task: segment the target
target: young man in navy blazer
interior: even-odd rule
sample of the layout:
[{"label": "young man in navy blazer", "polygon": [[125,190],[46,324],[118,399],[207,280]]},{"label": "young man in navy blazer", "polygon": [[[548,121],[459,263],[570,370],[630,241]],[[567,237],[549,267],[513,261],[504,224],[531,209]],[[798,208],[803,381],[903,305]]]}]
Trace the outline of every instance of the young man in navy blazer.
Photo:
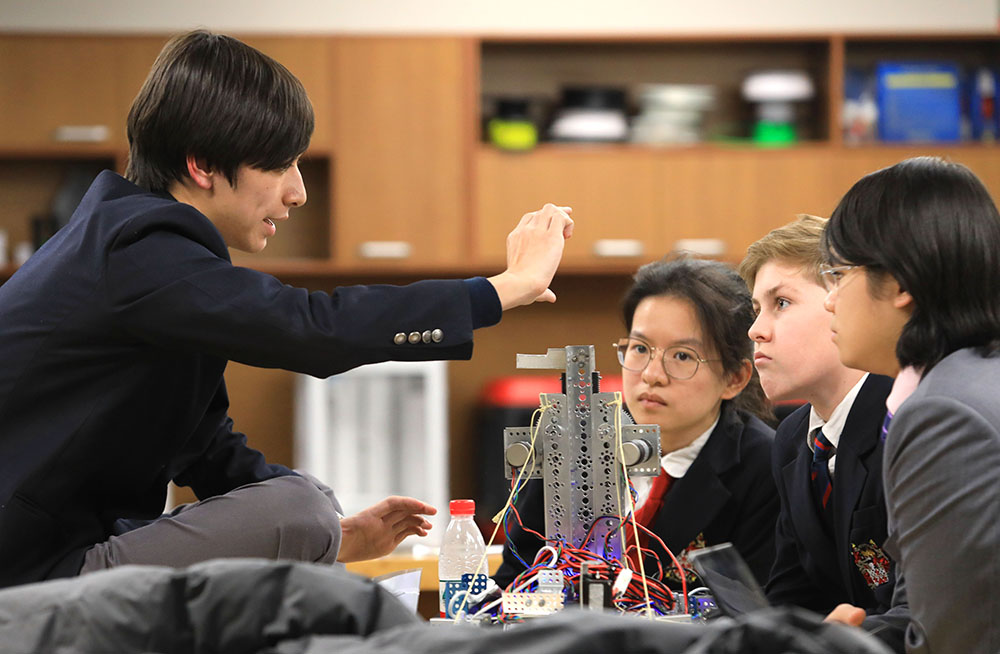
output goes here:
[{"label": "young man in navy blazer", "polygon": [[[180,566],[218,557],[259,557],[325,562],[360,560],[388,553],[408,534],[425,534],[434,508],[416,499],[392,497],[343,520],[333,491],[280,465],[268,464],[233,427],[223,375],[228,360],[326,377],[373,361],[471,358],[474,329],[495,324],[508,307],[556,299],[548,288],[573,225],[565,211],[552,205],[526,215],[508,238],[508,270],[494,277],[422,282],[405,287],[357,286],[326,293],[294,288],[264,273],[232,265],[228,248],[259,253],[307,196],[297,164],[311,137],[314,113],[301,83],[279,63],[231,37],[196,31],[171,40],[158,57],[129,114],[127,180],[107,170],[97,177],[70,221],[0,288],[0,531],[0,587],[134,563]],[[161,517],[170,480],[193,489],[200,501]]]},{"label": "young man in navy blazer", "polygon": [[[901,652],[905,619],[881,615],[890,608],[895,582],[895,567],[883,549],[888,530],[882,480],[883,424],[892,379],[845,367],[831,338],[830,319],[823,305],[826,293],[820,274],[820,241],[826,220],[802,215],[797,221],[774,230],[751,246],[739,269],[751,290],[757,318],[748,332],[755,345],[755,363],[765,394],[773,401],[802,400],[808,402],[785,419],[777,429],[771,467],[780,497],[780,512],[776,530],[776,557],[765,592],[775,605],[792,604],[826,614],[843,602],[864,608],[881,638]],[[826,440],[815,443],[820,432]]]}]

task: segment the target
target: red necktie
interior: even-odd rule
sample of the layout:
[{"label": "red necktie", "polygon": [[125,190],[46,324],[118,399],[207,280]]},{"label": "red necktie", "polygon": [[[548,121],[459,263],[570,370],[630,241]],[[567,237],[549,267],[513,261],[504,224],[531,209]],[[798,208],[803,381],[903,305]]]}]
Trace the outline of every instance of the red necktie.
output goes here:
[{"label": "red necktie", "polygon": [[[664,497],[674,480],[662,467],[660,473],[653,481],[648,496],[642,505],[635,510],[635,519],[637,523],[651,529],[657,515],[662,507]],[[629,547],[635,542],[631,526],[626,526],[627,535],[626,542]],[[649,536],[640,530],[639,537],[639,542],[642,547],[646,547]]]}]

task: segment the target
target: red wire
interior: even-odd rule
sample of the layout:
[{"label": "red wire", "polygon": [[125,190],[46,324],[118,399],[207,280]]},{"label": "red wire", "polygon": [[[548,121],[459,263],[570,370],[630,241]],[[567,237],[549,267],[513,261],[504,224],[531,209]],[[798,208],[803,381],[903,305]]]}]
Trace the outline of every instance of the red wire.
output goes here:
[{"label": "red wire", "polygon": [[[585,560],[590,564],[587,570],[616,576],[615,565],[588,550],[575,548],[555,539],[549,539],[538,532],[525,526],[513,500],[510,505],[518,524],[522,530],[535,536],[543,542],[559,548],[563,562],[556,564],[555,568],[563,572],[565,578],[568,571],[579,577],[581,565]],[[671,551],[659,536],[640,523],[636,523],[643,531],[654,538],[669,555],[680,576],[684,600],[684,612],[688,614],[686,573]],[[647,576],[647,585],[653,588],[650,597],[654,597],[671,608],[675,605],[672,592],[658,580]],[[644,549],[632,544],[623,555],[627,557],[632,548],[636,546],[638,557],[647,553],[657,560],[659,579],[663,579],[664,571],[658,555],[652,549]],[[536,569],[540,564],[539,557],[541,550],[535,556],[532,567],[519,574],[508,588],[517,587],[528,573]],[[623,594],[623,598],[631,590],[633,585],[638,586],[641,580],[634,577]],[[620,516],[611,516],[619,519],[619,526],[614,530],[621,529],[625,524],[627,519]],[[595,521],[588,532],[584,545],[589,540],[597,521]],[[640,600],[645,603],[645,596],[640,594]],[[516,480],[512,474],[512,489]],[[560,559],[549,561],[550,565]]]}]

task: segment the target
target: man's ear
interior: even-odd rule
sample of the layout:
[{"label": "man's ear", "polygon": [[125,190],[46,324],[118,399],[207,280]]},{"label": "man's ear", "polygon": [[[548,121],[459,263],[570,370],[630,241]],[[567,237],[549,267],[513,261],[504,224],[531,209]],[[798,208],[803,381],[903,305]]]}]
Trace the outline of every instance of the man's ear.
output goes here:
[{"label": "man's ear", "polygon": [[744,359],[739,370],[729,375],[727,384],[720,398],[727,401],[737,396],[747,385],[752,377],[753,365],[750,360]]},{"label": "man's ear", "polygon": [[196,186],[205,190],[212,190],[215,179],[215,172],[207,168],[206,162],[202,159],[198,159],[192,155],[186,156],[186,167],[189,176]]}]

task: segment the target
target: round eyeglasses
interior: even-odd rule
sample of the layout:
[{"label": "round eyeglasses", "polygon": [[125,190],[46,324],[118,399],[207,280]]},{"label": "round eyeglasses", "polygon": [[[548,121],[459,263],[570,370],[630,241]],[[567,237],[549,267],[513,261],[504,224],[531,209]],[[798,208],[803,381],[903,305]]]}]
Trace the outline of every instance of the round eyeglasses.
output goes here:
[{"label": "round eyeglasses", "polygon": [[664,370],[669,377],[676,380],[686,380],[692,378],[697,372],[699,365],[704,362],[720,361],[722,359],[704,359],[694,350],[685,346],[673,346],[666,348],[659,348],[652,346],[640,339],[633,337],[627,337],[621,339],[613,345],[617,353],[619,362],[624,369],[634,372],[641,372],[645,370],[651,361],[656,350],[661,350],[660,360]]},{"label": "round eyeglasses", "polygon": [[842,265],[838,266],[825,266],[821,268],[819,272],[825,288],[829,292],[837,288],[840,282],[846,273],[851,270],[861,266],[857,265]]}]

